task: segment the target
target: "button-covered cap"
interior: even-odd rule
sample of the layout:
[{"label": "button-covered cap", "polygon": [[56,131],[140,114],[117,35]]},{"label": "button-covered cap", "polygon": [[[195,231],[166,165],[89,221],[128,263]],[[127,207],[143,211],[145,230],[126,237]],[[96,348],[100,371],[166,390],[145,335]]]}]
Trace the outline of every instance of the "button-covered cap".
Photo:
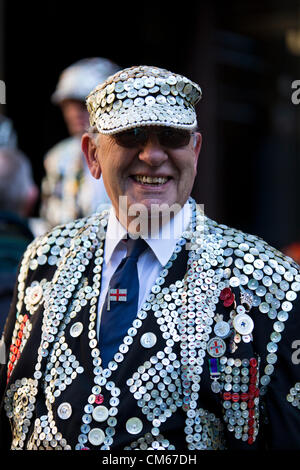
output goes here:
[{"label": "button-covered cap", "polygon": [[87,106],[90,116],[90,125],[95,126],[101,134],[113,134],[134,127],[159,125],[184,129],[194,129],[197,123],[195,109],[195,105],[200,99],[202,94],[201,89],[197,84],[185,77],[154,66],[135,66],[118,72],[96,87],[87,97]]}]

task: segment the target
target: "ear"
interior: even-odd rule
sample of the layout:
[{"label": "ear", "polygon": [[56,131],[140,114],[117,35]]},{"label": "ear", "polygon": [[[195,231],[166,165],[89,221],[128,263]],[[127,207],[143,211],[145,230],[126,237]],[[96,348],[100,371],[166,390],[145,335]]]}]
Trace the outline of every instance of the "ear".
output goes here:
[{"label": "ear", "polygon": [[92,175],[95,179],[99,179],[101,175],[101,168],[99,160],[97,154],[97,147],[94,141],[90,136],[88,133],[84,133],[81,140],[82,150],[85,156],[86,161],[90,171]]},{"label": "ear", "polygon": [[198,158],[200,153],[202,142],[202,136],[199,132],[195,132],[193,136],[194,140],[193,141],[193,145],[195,154],[195,158],[194,165],[195,172],[197,172],[197,168]]}]

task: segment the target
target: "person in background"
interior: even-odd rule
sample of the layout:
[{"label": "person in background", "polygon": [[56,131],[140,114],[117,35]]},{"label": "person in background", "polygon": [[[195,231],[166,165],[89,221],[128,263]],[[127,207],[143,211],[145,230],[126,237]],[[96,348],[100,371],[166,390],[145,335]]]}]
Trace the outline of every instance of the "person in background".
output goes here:
[{"label": "person in background", "polygon": [[22,256],[28,245],[34,239],[29,223],[29,217],[32,213],[38,198],[39,191],[33,180],[30,162],[26,156],[19,150],[15,148],[2,147],[0,150],[0,336],[2,333],[3,329],[11,301],[16,280],[17,269]]},{"label": "person in background", "polygon": [[89,125],[89,117],[85,104],[85,100],[90,90],[120,69],[116,64],[105,58],[87,58],[78,61],[65,69],[60,75],[56,90],[52,96],[52,102],[60,107],[70,136],[57,144],[47,152],[44,161],[45,174],[41,187],[41,199],[40,216],[47,223],[49,228],[89,214],[95,211],[107,206],[110,202],[102,182],[95,184],[95,180],[91,177],[83,156],[81,148],[81,137]]},{"label": "person in background", "polygon": [[1,114],[0,115],[0,147],[4,147],[15,148],[17,147],[17,135],[13,126],[13,124],[11,120],[5,116]]}]

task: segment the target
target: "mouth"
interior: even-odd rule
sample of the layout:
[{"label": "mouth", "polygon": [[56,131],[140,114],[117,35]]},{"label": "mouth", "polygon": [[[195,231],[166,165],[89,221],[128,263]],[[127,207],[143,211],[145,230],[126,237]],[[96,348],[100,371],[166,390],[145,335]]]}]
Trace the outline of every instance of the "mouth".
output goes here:
[{"label": "mouth", "polygon": [[155,176],[155,177],[144,175],[132,175],[131,178],[136,182],[143,185],[148,186],[161,186],[165,184],[169,181],[170,181],[171,177],[167,176]]}]

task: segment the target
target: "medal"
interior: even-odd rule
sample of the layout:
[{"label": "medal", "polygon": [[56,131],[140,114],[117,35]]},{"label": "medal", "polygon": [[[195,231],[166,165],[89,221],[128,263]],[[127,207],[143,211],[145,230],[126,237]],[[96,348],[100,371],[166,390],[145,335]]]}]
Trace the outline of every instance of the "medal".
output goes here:
[{"label": "medal", "polygon": [[219,393],[221,390],[221,385],[218,381],[220,374],[219,360],[216,358],[211,358],[210,360],[209,358],[209,363],[210,377],[212,381],[211,388],[211,390],[215,393]]}]

